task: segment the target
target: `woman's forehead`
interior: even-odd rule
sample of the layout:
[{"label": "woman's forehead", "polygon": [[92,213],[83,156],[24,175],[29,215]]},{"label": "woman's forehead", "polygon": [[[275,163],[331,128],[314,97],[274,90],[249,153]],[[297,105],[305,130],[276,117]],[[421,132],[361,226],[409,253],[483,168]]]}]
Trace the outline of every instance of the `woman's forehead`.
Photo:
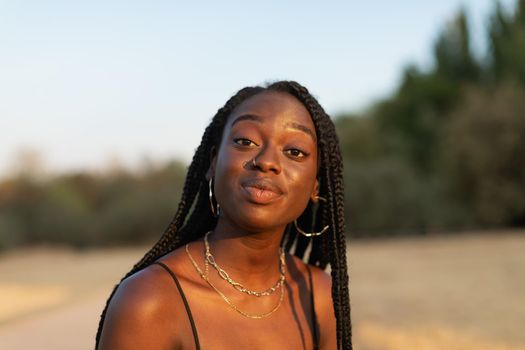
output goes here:
[{"label": "woman's forehead", "polygon": [[315,127],[309,112],[303,104],[296,98],[288,93],[269,91],[265,91],[247,99],[240,104],[233,110],[228,119],[228,126],[231,127],[239,121],[242,120],[264,121],[266,119],[270,119],[274,121],[290,124],[300,125],[312,130],[315,139]]}]

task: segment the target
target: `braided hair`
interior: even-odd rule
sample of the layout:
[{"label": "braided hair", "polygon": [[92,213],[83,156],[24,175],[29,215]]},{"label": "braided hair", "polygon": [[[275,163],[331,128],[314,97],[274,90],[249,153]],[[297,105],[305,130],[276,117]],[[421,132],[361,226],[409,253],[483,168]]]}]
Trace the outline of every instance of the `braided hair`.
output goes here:
[{"label": "braided hair", "polygon": [[287,225],[283,238],[284,250],[298,257],[309,264],[324,269],[330,264],[332,280],[332,298],[337,325],[336,329],[338,348],[352,350],[348,270],[347,272],[344,209],[343,162],[339,143],[333,122],[318,102],[305,87],[294,81],[279,81],[264,87],[259,86],[243,88],[228,100],[224,106],[220,108],[204,132],[201,142],[194,155],[188,170],[180,202],[176,213],[164,233],[151,249],[133,267],[114,288],[102,312],[96,337],[96,348],[98,348],[106,313],[108,306],[120,283],[138,271],[148,266],[160,257],[190,242],[201,238],[205,232],[213,229],[217,223],[217,219],[210,211],[208,199],[208,183],[205,176],[211,162],[210,155],[214,149],[218,149],[227,119],[234,109],[245,100],[264,91],[272,91],[290,94],[299,100],[309,111],[318,136],[317,146],[320,157],[318,174],[319,186],[319,194],[326,199],[319,211],[309,203],[305,210],[297,220],[298,225],[308,231],[320,231],[325,225],[329,225],[328,231],[320,236],[309,238],[298,233],[294,225]]}]

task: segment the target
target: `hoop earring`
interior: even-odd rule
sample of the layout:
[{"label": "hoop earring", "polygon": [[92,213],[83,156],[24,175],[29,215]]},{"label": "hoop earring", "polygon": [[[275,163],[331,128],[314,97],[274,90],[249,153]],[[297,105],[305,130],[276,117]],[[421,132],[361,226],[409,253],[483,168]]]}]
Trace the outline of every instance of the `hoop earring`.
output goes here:
[{"label": "hoop earring", "polygon": [[[316,232],[306,232],[301,229],[298,225],[297,223],[297,219],[295,220],[294,221],[294,225],[298,232],[307,237],[314,237],[319,236],[326,232],[329,228],[331,226],[327,225],[320,231]],[[328,201],[326,199],[320,196],[315,196],[316,199],[324,202]]]},{"label": "hoop earring", "polygon": [[318,200],[320,200],[324,202],[327,202],[326,198],[322,197],[318,195],[317,195],[314,197]]},{"label": "hoop earring", "polygon": [[218,216],[218,203],[216,209],[215,206],[213,202],[213,194],[212,190],[213,186],[213,177],[210,177],[209,182],[208,180],[209,192],[209,196],[210,208],[213,216],[216,217]]}]

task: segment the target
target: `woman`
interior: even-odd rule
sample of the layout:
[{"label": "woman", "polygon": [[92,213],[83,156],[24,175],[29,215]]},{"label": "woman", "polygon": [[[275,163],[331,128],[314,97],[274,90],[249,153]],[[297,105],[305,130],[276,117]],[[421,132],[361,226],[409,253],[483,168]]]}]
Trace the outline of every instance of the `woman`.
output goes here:
[{"label": "woman", "polygon": [[[206,130],[189,168],[181,200],[176,215],[164,234],[151,250],[142,258],[114,289],[102,314],[97,335],[97,349],[352,349],[344,225],[342,158],[333,123],[309,91],[296,82],[280,81],[265,87],[248,87],[239,91],[219,110]],[[331,277],[323,271],[330,264]]]}]

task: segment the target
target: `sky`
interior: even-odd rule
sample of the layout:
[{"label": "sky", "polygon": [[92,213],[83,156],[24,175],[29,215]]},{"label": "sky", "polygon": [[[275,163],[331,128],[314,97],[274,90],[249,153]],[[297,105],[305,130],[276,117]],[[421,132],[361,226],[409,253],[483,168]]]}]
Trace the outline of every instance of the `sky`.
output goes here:
[{"label": "sky", "polygon": [[[144,1],[14,1],[0,0],[0,178],[10,176],[19,164],[22,154],[39,153],[43,170],[51,173],[103,169],[119,160],[124,166],[137,168],[146,157],[155,162],[177,159],[189,162],[207,124],[229,97],[242,87],[283,79],[295,80],[308,87],[331,116],[361,110],[393,91],[398,83],[403,69],[409,62],[430,68],[432,45],[440,31],[462,5],[468,11],[476,52],[483,53],[485,28],[494,0],[450,0],[292,1]],[[514,6],[515,0],[502,0],[507,9]]]}]

